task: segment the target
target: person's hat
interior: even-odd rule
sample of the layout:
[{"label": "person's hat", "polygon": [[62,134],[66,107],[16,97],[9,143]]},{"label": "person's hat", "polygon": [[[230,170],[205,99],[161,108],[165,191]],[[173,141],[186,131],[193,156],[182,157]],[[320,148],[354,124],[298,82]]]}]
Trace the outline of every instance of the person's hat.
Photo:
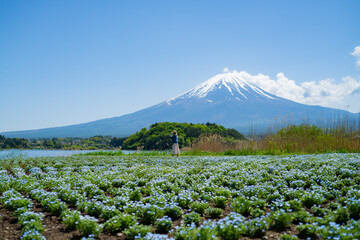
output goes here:
[{"label": "person's hat", "polygon": [[173,134],[176,134],[178,132],[175,130],[174,129]]}]

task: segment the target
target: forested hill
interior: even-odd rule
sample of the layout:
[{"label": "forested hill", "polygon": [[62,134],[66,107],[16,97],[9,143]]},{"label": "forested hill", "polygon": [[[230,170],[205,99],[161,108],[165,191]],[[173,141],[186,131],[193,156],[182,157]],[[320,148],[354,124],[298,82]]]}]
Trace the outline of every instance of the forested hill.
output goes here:
[{"label": "forested hill", "polygon": [[245,139],[244,135],[243,135],[234,129],[228,129],[222,126],[213,123],[199,124],[186,123],[166,122],[151,124],[149,129],[144,128],[129,137],[123,142],[122,149],[137,149],[139,148],[147,150],[163,150],[167,147],[167,142],[171,147],[171,140],[169,135],[175,130],[178,132],[180,149],[182,147],[191,146],[195,139],[199,138],[201,136],[214,135],[218,135],[225,138],[236,140]]}]

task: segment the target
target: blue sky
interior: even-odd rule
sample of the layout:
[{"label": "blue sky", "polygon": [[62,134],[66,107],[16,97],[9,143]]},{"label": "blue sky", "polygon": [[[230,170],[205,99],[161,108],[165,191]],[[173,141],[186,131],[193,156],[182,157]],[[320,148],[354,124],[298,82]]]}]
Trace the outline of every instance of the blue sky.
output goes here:
[{"label": "blue sky", "polygon": [[[184,92],[227,68],[231,71],[245,71],[254,76],[261,74],[278,83],[283,80],[303,89],[309,87],[314,94],[326,86],[331,97],[322,99],[315,96],[302,102],[347,109],[353,112],[360,112],[360,71],[360,52],[355,49],[360,43],[360,1],[354,0],[340,1],[259,1],[89,1],[14,1],[0,1],[0,131],[24,130],[67,125],[123,115],[161,102]],[[337,95],[335,88],[341,89]]]}]

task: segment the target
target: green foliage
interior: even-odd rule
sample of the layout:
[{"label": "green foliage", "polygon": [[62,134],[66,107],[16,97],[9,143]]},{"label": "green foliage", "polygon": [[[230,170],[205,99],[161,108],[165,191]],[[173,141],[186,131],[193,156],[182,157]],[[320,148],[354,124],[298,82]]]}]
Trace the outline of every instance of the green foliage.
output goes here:
[{"label": "green foliage", "polygon": [[7,138],[2,135],[0,135],[0,149],[26,149],[30,147],[30,144],[28,140],[24,138]]},{"label": "green foliage", "polygon": [[204,215],[205,211],[209,206],[209,203],[203,202],[194,202],[190,204],[190,208],[194,211],[200,214],[200,215]]},{"label": "green foliage", "polygon": [[237,198],[233,200],[231,204],[231,208],[236,212],[241,214],[245,216],[249,215],[251,210],[251,201],[246,199],[245,197],[237,197]]},{"label": "green foliage", "polygon": [[80,212],[76,211],[66,210],[67,211],[63,211],[61,215],[62,223],[66,225],[70,230],[72,230],[76,229],[76,227],[80,220]]},{"label": "green foliage", "polygon": [[269,227],[269,225],[267,219],[263,218],[256,218],[248,221],[245,225],[246,229],[245,234],[252,238],[260,238],[264,236],[266,232],[266,231]]},{"label": "green foliage", "polygon": [[25,232],[35,230],[41,233],[42,232],[45,230],[44,226],[43,226],[41,221],[31,220],[30,221],[26,221],[22,223],[22,232],[25,233]]},{"label": "green foliage", "polygon": [[177,229],[177,230],[174,235],[176,240],[216,240],[217,238],[215,229],[210,228],[206,226],[202,227],[198,229],[190,227],[184,226],[180,227],[182,228]]},{"label": "green foliage", "polygon": [[199,214],[195,212],[191,212],[189,213],[184,215],[184,222],[187,224],[195,223],[193,224],[198,225],[201,223],[202,219],[200,215],[201,214]]},{"label": "green foliage", "polygon": [[[108,136],[96,136],[88,138],[74,138],[70,137],[64,138],[54,138],[42,139],[30,140],[22,138],[7,138],[1,135],[0,136],[0,149],[62,149],[79,150],[81,149],[86,150],[109,149],[119,148],[125,140],[127,138],[120,138]],[[120,154],[116,152],[116,154]]]},{"label": "green foliage", "polygon": [[104,230],[110,232],[115,232],[119,231],[120,232],[128,228],[136,223],[136,221],[135,217],[130,215],[124,214],[120,214],[113,217],[104,223]]},{"label": "green foliage", "polygon": [[217,196],[212,199],[216,207],[224,209],[226,207],[227,203],[227,198],[223,196]]},{"label": "green foliage", "polygon": [[65,203],[57,201],[57,199],[55,198],[49,198],[41,201],[41,205],[44,206],[45,210],[52,213],[57,216],[61,216],[59,215],[63,212],[61,211],[67,210],[67,207]]},{"label": "green foliage", "polygon": [[154,223],[156,219],[162,217],[164,213],[161,208],[158,207],[154,205],[150,205],[150,204],[138,209],[138,210],[136,214],[140,219],[141,223],[146,224],[144,225],[149,225]]},{"label": "green foliage", "polygon": [[234,129],[226,129],[225,127],[215,124],[208,123],[206,124],[179,123],[169,122],[163,122],[150,125],[149,131],[148,129],[144,128],[127,138],[123,143],[122,148],[125,149],[131,149],[135,150],[139,148],[142,148],[146,150],[165,150],[168,144],[171,148],[171,140],[169,136],[174,129],[177,130],[179,139],[179,147],[190,146],[195,140],[202,135],[212,135],[214,134],[231,139],[245,139],[245,137]]},{"label": "green foliage", "polygon": [[179,207],[175,205],[168,205],[170,206],[165,206],[164,210],[164,214],[175,220],[180,219],[183,214],[183,210]]},{"label": "green foliage", "polygon": [[38,231],[34,229],[30,229],[32,230],[29,230],[25,232],[24,233],[21,238],[23,240],[46,240],[46,238]]},{"label": "green foliage", "polygon": [[135,191],[130,192],[129,199],[132,201],[140,201],[142,197],[141,192],[137,190],[133,190]]},{"label": "green foliage", "polygon": [[216,230],[217,230],[219,236],[224,240],[236,240],[240,239],[241,235],[245,233],[246,229],[244,225],[239,226],[232,224],[224,224],[226,225],[221,225],[217,226]]},{"label": "green foliage", "polygon": [[280,237],[280,240],[295,240],[299,239],[295,236],[291,235],[284,233],[286,234],[282,234]]},{"label": "green foliage", "polygon": [[[119,238],[139,238],[147,234],[146,239],[161,239],[167,237],[162,234],[179,239],[223,239],[262,238],[266,232],[268,237],[273,230],[277,231],[276,238],[294,240],[294,236],[278,236],[291,225],[292,233],[297,226],[298,239],[360,239],[359,206],[360,163],[358,154],[323,154],[318,155],[268,156],[236,157],[181,157],[177,158],[127,155],[122,157],[112,156],[104,157],[82,156],[48,158],[8,159],[0,162],[0,182],[7,186],[5,191],[0,196],[2,206],[7,206],[16,218],[23,229],[24,235],[29,234],[35,239],[41,238],[41,234],[33,235],[35,230],[40,233],[43,228],[40,215],[31,212],[32,207],[31,202],[41,203],[43,209],[60,215],[61,222],[71,231],[79,230],[86,239],[93,239],[101,230],[103,226],[106,235],[115,235],[129,230],[129,236],[123,235]],[[80,212],[68,210],[64,205],[97,217],[81,216]],[[128,198],[136,199],[139,193],[144,194],[139,201],[133,201]],[[139,223],[153,227],[134,227]],[[226,206],[225,210],[215,207],[216,203],[220,206]],[[176,225],[175,230],[170,230],[172,224]],[[150,234],[149,231],[155,231],[161,234]],[[346,194],[341,195],[346,187]],[[329,201],[329,194],[334,197]]]},{"label": "green foliage", "polygon": [[250,215],[255,218],[264,216],[265,213],[262,209],[258,208],[254,208],[256,209],[252,209],[250,212]]},{"label": "green foliage", "polygon": [[79,224],[78,222],[77,228],[83,236],[87,236],[92,235],[96,237],[102,232],[102,227],[96,223],[96,220],[89,217],[80,217]]},{"label": "green foliage", "polygon": [[318,194],[314,193],[310,193],[305,195],[304,195],[301,200],[302,200],[302,203],[305,207],[310,208],[315,205],[320,205],[325,199],[321,196]]},{"label": "green foliage", "polygon": [[164,216],[163,218],[159,219],[155,222],[156,230],[159,233],[165,234],[168,233],[172,226],[172,222],[171,218]]},{"label": "green foliage", "polygon": [[302,207],[301,204],[302,203],[298,200],[292,199],[294,200],[289,200],[288,202],[290,206],[290,210],[291,209],[296,212],[296,211],[300,211]]},{"label": "green foliage", "polygon": [[303,225],[299,225],[297,228],[298,232],[299,230],[298,236],[299,238],[304,239],[316,239],[317,237],[316,231],[316,227],[314,225],[310,224],[307,224]]},{"label": "green foliage", "polygon": [[283,211],[276,211],[278,212],[273,212],[271,215],[271,226],[273,229],[280,230],[285,230],[286,228],[286,227],[290,226],[292,218],[291,214],[287,213]]},{"label": "green foliage", "polygon": [[301,223],[306,223],[308,222],[310,218],[310,214],[307,212],[302,210],[302,211],[295,212],[293,215],[292,222],[296,224]]},{"label": "green foliage", "polygon": [[207,209],[207,213],[211,219],[213,219],[220,218],[222,215],[222,209],[220,208],[213,208],[211,207]]},{"label": "green foliage", "polygon": [[123,232],[127,235],[127,239],[134,239],[138,236],[144,237],[147,233],[152,231],[152,227],[150,226],[149,226],[138,224],[139,225],[134,225],[129,228]]},{"label": "green foliage", "polygon": [[357,220],[359,220],[360,218],[360,200],[350,200],[348,204],[348,206],[349,214],[350,218]]},{"label": "green foliage", "polygon": [[345,223],[349,220],[350,220],[349,213],[348,214],[348,209],[344,208],[340,207],[342,208],[337,209],[334,213],[335,217],[335,222],[340,224],[344,224]]}]

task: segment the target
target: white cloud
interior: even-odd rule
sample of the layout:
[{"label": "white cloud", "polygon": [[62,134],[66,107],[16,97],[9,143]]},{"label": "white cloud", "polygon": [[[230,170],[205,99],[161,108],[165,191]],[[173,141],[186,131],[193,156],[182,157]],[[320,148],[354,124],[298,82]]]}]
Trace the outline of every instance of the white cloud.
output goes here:
[{"label": "white cloud", "polygon": [[229,72],[229,68],[225,67],[223,70],[224,73],[228,73]]},{"label": "white cloud", "polygon": [[283,73],[279,73],[276,75],[276,79],[272,79],[268,76],[263,74],[253,75],[243,71],[243,72],[238,73],[240,77],[247,81],[252,82],[264,90],[277,96],[292,100],[298,102],[311,105],[317,105],[329,107],[337,107],[344,106],[344,98],[348,96],[356,95],[360,93],[360,82],[351,77],[347,76],[341,79],[340,83],[336,83],[333,79],[328,79],[317,81],[305,82],[298,84],[293,80],[288,79]]},{"label": "white cloud", "polygon": [[356,66],[359,67],[360,67],[360,46],[356,46],[358,47],[355,47],[353,52],[350,54],[352,55],[357,59],[356,62]]}]

